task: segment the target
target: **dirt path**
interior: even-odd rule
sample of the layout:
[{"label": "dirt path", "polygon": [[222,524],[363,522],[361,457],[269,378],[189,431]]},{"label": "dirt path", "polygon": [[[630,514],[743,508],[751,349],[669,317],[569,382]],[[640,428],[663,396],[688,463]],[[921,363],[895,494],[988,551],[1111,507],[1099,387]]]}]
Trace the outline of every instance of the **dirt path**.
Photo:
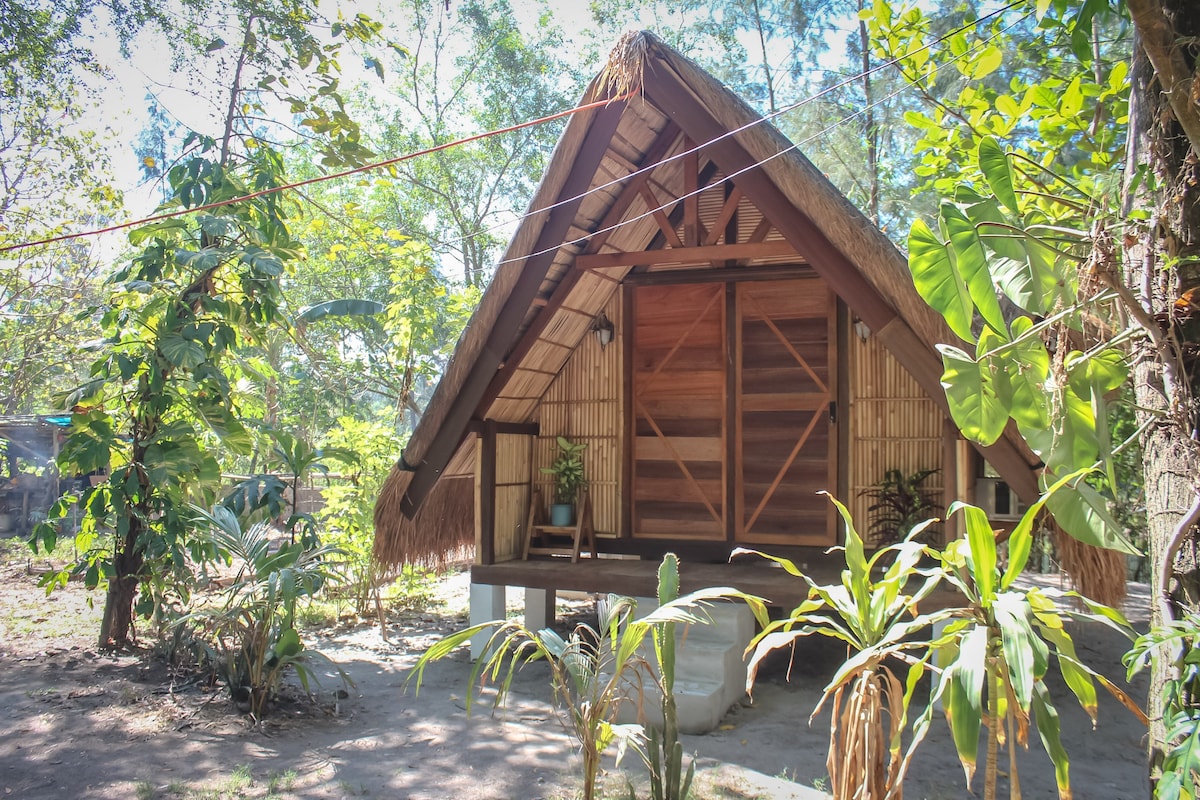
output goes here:
[{"label": "dirt path", "polygon": [[[370,626],[344,632],[316,643],[352,676],[357,686],[343,700],[334,697],[337,680],[329,675],[320,705],[289,701],[257,728],[233,711],[221,691],[175,681],[157,661],[99,655],[90,650],[96,611],[87,609],[76,586],[47,602],[28,575],[11,565],[0,575],[0,796],[17,798],[355,798],[572,798],[576,763],[571,744],[550,710],[545,665],[533,665],[518,677],[505,713],[493,718],[483,704],[468,719],[464,706],[470,667],[464,652],[431,668],[419,695],[404,680],[417,655],[439,636],[461,624],[463,576],[448,583],[445,613],[396,617],[388,643]],[[732,709],[717,732],[685,739],[685,748],[699,757],[705,798],[812,797],[788,779],[812,785],[823,778],[828,717],[807,723],[824,681],[842,658],[836,649],[813,647],[796,663],[790,683],[778,669],[759,688],[753,705]],[[1141,744],[1144,731],[1129,712],[1102,698],[1098,730],[1063,698],[1059,704],[1077,799],[1141,798],[1147,795]],[[937,721],[914,765],[905,791],[908,799],[968,797],[945,725]],[[1052,769],[1037,740],[1020,759],[1025,798],[1054,798]],[[1122,643],[1099,628],[1077,634],[1083,659],[1118,677]],[[624,784],[616,772],[610,773],[610,797]],[[1144,683],[1130,688],[1135,698],[1144,698]],[[632,758],[621,766],[638,770]]]}]

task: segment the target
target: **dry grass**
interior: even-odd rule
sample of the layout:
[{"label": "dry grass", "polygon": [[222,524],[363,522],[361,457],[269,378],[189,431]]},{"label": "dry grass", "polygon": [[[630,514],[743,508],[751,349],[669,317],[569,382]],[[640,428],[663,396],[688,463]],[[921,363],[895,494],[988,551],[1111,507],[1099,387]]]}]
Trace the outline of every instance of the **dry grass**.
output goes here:
[{"label": "dry grass", "polygon": [[610,52],[606,65],[598,77],[595,86],[596,93],[601,96],[605,95],[614,99],[628,96],[640,91],[643,83],[645,65],[650,46],[650,39],[644,31],[627,31],[618,41]]},{"label": "dry grass", "polygon": [[406,518],[401,511],[401,502],[413,475],[394,468],[382,490],[375,512],[376,533],[374,555],[385,566],[408,564],[431,567],[440,567],[460,556],[465,548],[473,547],[475,538],[474,510],[474,482],[472,477],[441,479],[427,496],[413,519]]},{"label": "dry grass", "polygon": [[1116,608],[1121,606],[1127,594],[1125,555],[1119,552],[1090,546],[1068,535],[1055,526],[1056,546],[1063,569],[1069,574],[1077,590],[1089,599]]}]

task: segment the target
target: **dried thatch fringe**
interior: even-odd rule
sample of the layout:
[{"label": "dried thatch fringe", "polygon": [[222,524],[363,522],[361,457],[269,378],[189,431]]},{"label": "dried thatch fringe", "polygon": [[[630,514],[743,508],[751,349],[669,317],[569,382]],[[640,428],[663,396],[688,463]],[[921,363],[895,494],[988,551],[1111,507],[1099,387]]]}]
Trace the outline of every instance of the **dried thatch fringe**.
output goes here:
[{"label": "dried thatch fringe", "polygon": [[375,539],[375,550],[377,555],[381,548],[381,541],[385,543],[390,542],[398,536],[401,514],[401,503],[414,474],[410,471],[401,469],[399,464],[394,464],[385,481],[376,502],[374,513]]},{"label": "dried thatch fringe", "polygon": [[376,504],[374,556],[384,567],[408,564],[437,567],[460,557],[464,549],[473,547],[475,540],[474,507],[474,481],[472,477],[444,478],[438,482],[426,497],[415,517],[410,520],[400,512],[400,503],[411,481],[412,473],[393,467]]},{"label": "dried thatch fringe", "polygon": [[597,94],[617,98],[624,97],[642,90],[645,64],[650,45],[650,39],[645,31],[627,31],[618,41],[610,53],[606,64],[596,81],[595,87]]},{"label": "dried thatch fringe", "polygon": [[1126,556],[1117,551],[1095,547],[1084,543],[1068,535],[1060,527],[1055,526],[1056,547],[1062,567],[1069,575],[1076,589],[1090,599],[1114,607],[1120,607],[1126,596]]}]

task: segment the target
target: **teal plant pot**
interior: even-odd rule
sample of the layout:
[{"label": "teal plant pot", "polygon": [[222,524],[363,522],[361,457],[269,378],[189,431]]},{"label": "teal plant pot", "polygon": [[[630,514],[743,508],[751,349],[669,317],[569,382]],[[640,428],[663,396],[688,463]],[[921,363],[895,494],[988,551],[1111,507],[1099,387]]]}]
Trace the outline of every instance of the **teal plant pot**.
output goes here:
[{"label": "teal plant pot", "polygon": [[550,519],[551,525],[559,527],[566,527],[572,525],[574,521],[574,506],[571,504],[552,504],[550,510]]}]

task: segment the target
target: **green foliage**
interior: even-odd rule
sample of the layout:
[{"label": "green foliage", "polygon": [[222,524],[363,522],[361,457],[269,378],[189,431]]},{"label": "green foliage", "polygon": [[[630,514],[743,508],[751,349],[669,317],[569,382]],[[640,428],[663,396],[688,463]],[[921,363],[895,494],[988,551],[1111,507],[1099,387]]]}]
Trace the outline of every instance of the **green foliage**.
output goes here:
[{"label": "green foliage", "polygon": [[575,504],[580,488],[585,484],[584,467],[582,452],[587,447],[586,443],[575,444],[561,436],[557,436],[556,442],[560,452],[550,467],[541,468],[542,473],[555,476],[555,502],[561,504]]},{"label": "green foliage", "polygon": [[[1133,639],[1133,633],[1120,613],[1074,593],[1013,586],[1030,556],[1035,519],[1054,492],[1063,488],[1074,476],[1066,476],[1026,512],[1010,534],[1007,567],[998,558],[995,535],[981,509],[956,502],[949,513],[963,512],[967,536],[950,543],[938,557],[947,580],[964,597],[966,605],[953,611],[954,618],[931,646],[942,669],[933,700],[942,703],[969,786],[977,766],[980,728],[986,722],[988,740],[985,798],[995,798],[999,742],[1007,740],[1010,756],[1008,774],[1013,798],[1021,797],[1014,745],[1027,745],[1027,732],[1032,724],[1054,765],[1059,797],[1070,798],[1069,759],[1061,743],[1059,717],[1045,682],[1052,655],[1066,685],[1095,724],[1097,708],[1096,681],[1145,721],[1135,703],[1118,688],[1080,660],[1064,622],[1073,619],[1102,623]],[[1089,612],[1076,612],[1055,601],[1059,597],[1078,600]],[[916,726],[923,732],[932,711],[927,711]]]},{"label": "green foliage", "polygon": [[[943,381],[952,417],[965,436],[985,446],[996,442],[1011,421],[1046,466],[1043,489],[1069,473],[1100,466],[1097,475],[1056,492],[1048,507],[1067,533],[1090,544],[1137,553],[1108,509],[1119,488],[1110,424],[1113,394],[1129,376],[1121,337],[1090,339],[1096,320],[1111,316],[1119,221],[1113,178],[1122,157],[1118,127],[1127,113],[1126,65],[1122,61],[1094,59],[1092,49],[1078,47],[1111,21],[1092,17],[1094,9],[1053,8],[1036,22],[1046,46],[1030,47],[1023,19],[1008,33],[998,19],[954,35],[947,44],[961,76],[955,97],[931,68],[934,62],[928,50],[907,56],[934,34],[934,21],[917,9],[895,11],[880,1],[873,22],[880,55],[900,56],[900,65],[930,99],[930,112],[906,117],[925,134],[920,146],[927,186],[942,197],[936,231],[918,219],[909,236],[909,263],[918,292],[971,348],[942,344]],[[1001,84],[996,71],[1008,65],[1010,82]],[[987,43],[968,45],[986,34]]]},{"label": "green foliage", "polygon": [[261,719],[289,669],[293,671],[307,692],[320,681],[317,668],[333,666],[327,657],[305,646],[296,627],[297,604],[313,597],[338,576],[331,570],[330,559],[338,554],[334,548],[293,543],[274,544],[270,539],[270,527],[262,522],[243,529],[234,513],[219,505],[210,512],[193,506],[194,522],[204,527],[201,536],[213,544],[218,560],[236,569],[236,579],[222,592],[223,598],[218,605],[200,608],[180,618],[176,625],[197,627],[200,637],[207,642],[220,674],[236,703],[245,703],[253,717]]},{"label": "green foliage", "polygon": [[[555,697],[581,750],[583,761],[583,799],[594,800],[601,755],[616,744],[618,762],[629,746],[638,746],[645,737],[641,725],[616,723],[621,706],[636,702],[640,709],[645,681],[658,682],[641,652],[647,637],[655,637],[656,649],[667,624],[700,624],[708,621],[703,609],[712,602],[734,600],[748,603],[761,625],[767,623],[764,601],[733,589],[725,587],[701,590],[667,602],[642,618],[635,618],[636,600],[610,594],[597,628],[581,623],[565,639],[553,630],[530,631],[518,622],[500,620],[478,624],[441,639],[421,656],[409,677],[419,687],[429,663],[446,657],[477,636],[490,634],[483,656],[475,662],[470,683],[495,685],[495,706],[502,705],[510,690],[516,671],[530,662],[545,660],[549,663]],[[671,567],[660,573],[660,589],[671,595]],[[671,691],[658,683],[665,697]],[[474,698],[468,694],[468,713]]]},{"label": "green foliage", "polygon": [[[750,691],[763,659],[774,650],[793,647],[801,638],[815,634],[844,642],[852,654],[828,683],[813,716],[830,702],[833,717],[827,765],[834,798],[868,797],[883,800],[893,788],[898,796],[909,761],[923,736],[915,736],[908,750],[901,755],[901,741],[916,684],[930,668],[929,641],[918,637],[948,613],[917,614],[914,609],[938,586],[942,572],[919,564],[929,550],[915,539],[933,520],[915,526],[904,540],[879,549],[869,558],[846,507],[833,500],[846,525],[845,545],[834,549],[843,552],[846,566],[839,584],[819,585],[788,560],[760,554],[809,584],[809,597],[784,618],[771,622],[752,640],[747,685]],[[895,672],[896,663],[909,664],[904,681]]]},{"label": "green foliage", "polygon": [[[6,4],[0,20],[0,198],[0,247],[60,235],[77,226],[96,224],[120,211],[123,201],[110,176],[109,137],[87,125],[97,112],[97,100],[87,87],[99,71],[95,58],[81,42],[81,19],[93,5],[83,0],[53,5],[23,0]],[[52,408],[51,395],[63,386],[73,385],[84,377],[95,337],[94,318],[85,310],[100,303],[102,263],[90,247],[76,242],[64,242],[5,253],[0,259],[0,385],[0,413],[40,413]]]},{"label": "green foliage", "polygon": [[860,494],[873,500],[867,510],[871,521],[868,543],[874,546],[891,544],[907,538],[910,531],[919,523],[930,515],[936,504],[929,491],[921,485],[940,470],[921,470],[909,475],[898,469],[885,470],[883,479]]},{"label": "green foliage", "polygon": [[[765,556],[809,584],[809,597],[787,616],[766,626],[752,643],[748,686],[752,686],[760,661],[773,650],[790,647],[807,635],[823,635],[845,643],[852,653],[827,685],[814,715],[830,701],[834,720],[827,764],[834,798],[899,796],[910,759],[927,734],[937,703],[942,704],[969,787],[977,764],[980,733],[986,722],[989,739],[985,798],[994,798],[999,743],[1025,747],[1031,722],[1053,762],[1060,796],[1069,798],[1068,757],[1061,743],[1058,716],[1044,680],[1053,655],[1066,685],[1095,722],[1097,681],[1144,721],[1144,715],[1120,689],[1081,661],[1064,623],[1070,619],[1104,623],[1132,639],[1132,631],[1119,613],[1074,594],[1013,585],[1026,564],[1032,547],[1034,521],[1051,496],[1077,475],[1064,478],[1026,512],[1009,536],[1007,566],[998,557],[995,534],[981,509],[957,502],[950,510],[965,516],[966,535],[939,552],[916,541],[931,519],[915,527],[903,541],[878,550],[869,560],[846,507],[834,501],[846,525],[845,567],[839,584],[819,585],[785,559]],[[909,746],[901,751],[914,690],[928,672],[937,679],[927,707],[914,718]],[[964,603],[924,614],[917,611],[922,601],[946,583],[955,589]],[[1089,611],[1079,613],[1057,603],[1059,597],[1081,602]],[[1014,759],[1008,769],[1014,798],[1021,796]],[[897,664],[909,665],[904,679],[894,673]]]},{"label": "green foliage", "polygon": [[[102,643],[126,643],[134,587],[143,583],[139,613],[149,614],[173,592],[186,593],[188,522],[184,509],[188,499],[209,497],[220,475],[217,448],[248,454],[250,439],[239,417],[234,383],[223,367],[229,355],[257,340],[263,327],[277,321],[279,296],[276,265],[299,254],[295,243],[289,238],[277,201],[262,199],[227,206],[219,215],[200,215],[195,226],[183,223],[153,223],[132,233],[131,240],[144,246],[141,252],[112,276],[113,294],[100,322],[108,345],[91,367],[92,380],[68,396],[63,405],[74,408],[71,431],[58,460],[62,475],[109,471],[109,481],[86,491],[80,502],[85,515],[76,544],[92,586],[108,578],[109,598]],[[278,180],[278,161],[263,147],[236,170],[199,156],[171,170],[169,178],[176,194],[168,207],[176,207],[187,196],[210,200],[234,197]],[[35,531],[35,540],[52,547],[68,507],[61,503],[51,511],[51,519]],[[112,532],[108,544],[97,539],[102,531]]]},{"label": "green foliage", "polygon": [[1129,678],[1150,664],[1152,659],[1159,658],[1169,663],[1168,678],[1161,687],[1164,724],[1166,731],[1166,752],[1161,767],[1161,774],[1155,784],[1154,797],[1160,800],[1195,800],[1200,779],[1200,615],[1188,614],[1181,619],[1158,625],[1137,639],[1132,649],[1124,658]]},{"label": "green foliage", "polygon": [[[285,324],[279,284],[304,249],[286,227],[290,204],[274,195],[237,199],[284,184],[282,157],[260,137],[263,94],[284,98],[326,165],[357,163],[370,152],[359,146],[357,125],[345,114],[338,88],[338,55],[345,42],[363,43],[377,34],[379,26],[363,15],[331,27],[333,42],[317,38],[310,28],[319,21],[308,2],[281,8],[240,5],[230,12],[243,33],[237,56],[217,84],[227,99],[219,138],[190,132],[181,144],[183,155],[165,171],[168,198],[159,211],[176,212],[205,204],[230,203],[203,213],[151,223],[133,230],[128,239],[139,251],[110,277],[112,294],[96,315],[106,348],[92,365],[89,381],[64,399],[63,407],[74,407],[73,428],[58,461],[63,475],[110,470],[110,481],[86,492],[79,503],[86,514],[75,543],[90,584],[108,583],[101,646],[129,644],[135,594],[141,615],[166,607],[172,595],[186,597],[190,583],[188,501],[210,502],[220,474],[219,459],[250,455],[253,441],[242,421],[240,387],[248,351],[270,343],[272,328]],[[173,43],[201,61],[224,47],[222,40],[197,41],[186,17],[198,8],[188,5],[181,17],[172,17]],[[58,503],[34,540],[52,546],[69,503]]]},{"label": "green foliage", "polygon": [[[356,452],[356,470],[348,479],[332,483],[323,489],[324,507],[318,516],[324,541],[338,548],[345,581],[339,590],[351,600],[355,614],[366,614],[371,604],[379,601],[380,584],[384,578],[373,556],[374,528],[373,515],[375,502],[402,443],[391,429],[380,424],[343,417],[338,420],[338,427],[329,432],[327,439],[329,446]],[[421,572],[409,565],[398,579],[404,604],[419,607],[428,594]]]},{"label": "green foliage", "polygon": [[[566,81],[576,66],[564,54],[562,31],[544,4],[536,26],[522,26],[509,0],[464,0],[447,7],[418,0],[406,0],[393,6],[410,24],[405,37],[420,44],[402,57],[393,59],[398,85],[389,93],[395,103],[382,105],[375,96],[358,101],[374,111],[380,150],[387,152],[413,152],[487,130],[498,129],[570,108],[583,80]],[[484,286],[506,237],[492,229],[524,211],[562,127],[558,123],[489,138],[395,165],[393,180],[381,179],[379,186],[402,231],[433,246],[440,271],[468,286]]]},{"label": "green foliage", "polygon": [[[307,208],[312,211],[297,223],[298,235],[305,241],[309,255],[306,270],[285,280],[290,305],[297,308],[297,336],[283,347],[275,362],[289,365],[288,378],[278,386],[280,413],[304,415],[312,436],[336,426],[339,415],[390,422],[396,428],[406,418],[414,425],[479,296],[479,289],[458,287],[438,273],[431,248],[402,233],[389,180],[366,189],[324,185],[312,187]],[[380,313],[359,313],[383,306]],[[330,308],[344,313],[323,313]]]}]

